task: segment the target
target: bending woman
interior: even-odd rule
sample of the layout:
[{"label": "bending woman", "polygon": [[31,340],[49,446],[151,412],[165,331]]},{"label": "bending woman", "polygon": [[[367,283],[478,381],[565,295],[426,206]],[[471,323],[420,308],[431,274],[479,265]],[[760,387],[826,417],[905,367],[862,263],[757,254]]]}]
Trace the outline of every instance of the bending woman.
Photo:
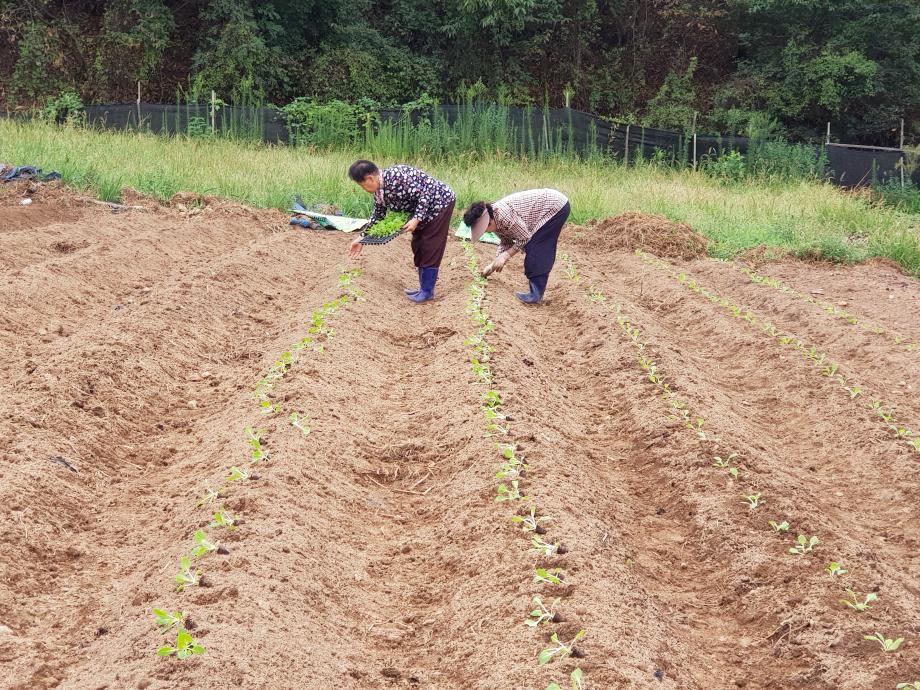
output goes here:
[{"label": "bending woman", "polygon": [[[435,285],[449,234],[449,225],[455,204],[455,193],[446,185],[420,170],[400,163],[381,170],[372,162],[367,160],[358,160],[349,167],[348,176],[363,189],[374,196],[374,209],[368,223],[367,228],[384,218],[388,210],[405,211],[410,213],[412,217],[403,225],[403,231],[412,233],[411,245],[419,280],[419,289],[405,289],[407,297],[414,302],[423,302],[433,299]],[[351,243],[350,254],[353,258],[358,256],[362,247],[359,236]]]},{"label": "bending woman", "polygon": [[524,272],[529,282],[530,291],[526,293],[516,292],[516,296],[524,303],[541,303],[545,291],[549,275],[555,261],[558,238],[570,212],[569,198],[554,189],[537,189],[514,193],[491,204],[482,201],[474,202],[464,214],[464,221],[471,229],[471,238],[475,243],[487,231],[495,232],[501,240],[495,260],[483,268],[483,275],[501,271],[509,258],[521,251],[525,253]]}]

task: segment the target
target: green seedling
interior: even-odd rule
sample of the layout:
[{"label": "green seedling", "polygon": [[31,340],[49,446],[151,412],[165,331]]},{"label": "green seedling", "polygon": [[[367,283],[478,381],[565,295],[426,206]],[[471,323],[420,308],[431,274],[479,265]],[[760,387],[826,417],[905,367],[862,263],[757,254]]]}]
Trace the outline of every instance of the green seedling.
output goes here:
[{"label": "green seedling", "polygon": [[541,556],[548,557],[557,554],[559,551],[559,543],[557,542],[551,544],[544,541],[538,536],[533,536],[531,540],[531,551],[536,553]]},{"label": "green seedling", "polygon": [[219,545],[208,540],[202,529],[195,532],[193,539],[196,545],[191,552],[194,557],[199,557],[207,553],[216,551],[219,549]]},{"label": "green seedling", "polygon": [[373,237],[387,237],[399,231],[408,222],[409,214],[402,212],[389,212],[383,220],[377,222],[366,231],[367,235]]},{"label": "green seedling", "polygon": [[495,499],[496,502],[500,502],[514,500],[526,499],[526,497],[521,494],[519,488],[519,484],[517,480],[510,481],[510,486],[503,483],[498,486],[496,490],[498,494]]},{"label": "green seedling", "polygon": [[833,377],[836,373],[838,369],[838,364],[833,363],[828,366],[824,368],[821,372],[823,376],[829,377]]},{"label": "green seedling", "polygon": [[235,523],[235,519],[221,507],[214,515],[210,523],[210,527],[218,528],[219,527],[234,528]]},{"label": "green seedling", "polygon": [[493,436],[500,436],[507,435],[508,431],[507,428],[495,423],[491,423],[486,426],[486,430],[483,434],[483,438],[489,438]]},{"label": "green seedling", "polygon": [[548,584],[556,586],[564,585],[565,575],[564,571],[560,568],[545,569],[543,568],[536,568],[533,580],[533,584]]},{"label": "green seedling", "polygon": [[216,500],[219,496],[219,492],[214,490],[209,486],[206,485],[206,492],[196,503],[196,507],[200,507],[204,505],[208,504]]},{"label": "green seedling", "polygon": [[841,566],[838,562],[830,562],[826,568],[826,570],[830,575],[835,576],[845,575],[848,571]]},{"label": "green seedling", "polygon": [[888,652],[897,651],[903,641],[903,638],[897,638],[896,640],[888,639],[882,634],[877,632],[872,635],[865,635],[863,639],[869,641],[873,641],[878,642],[884,652]]},{"label": "green seedling", "polygon": [[705,431],[703,431],[704,419],[702,418],[697,418],[695,422],[686,421],[684,425],[687,428],[695,432],[700,440],[705,440],[707,439]]},{"label": "green seedling", "polygon": [[590,299],[595,302],[606,302],[606,297],[603,292],[591,286],[589,295]]},{"label": "green seedling", "polygon": [[874,593],[868,593],[865,597],[863,601],[859,601],[857,593],[851,589],[847,589],[846,592],[850,598],[839,600],[841,604],[847,606],[857,612],[863,612],[870,608],[869,604],[877,600],[878,596]]},{"label": "green seedling", "polygon": [[771,520],[767,523],[777,532],[786,532],[790,529],[790,525],[787,520],[780,523],[773,520]]},{"label": "green seedling", "polygon": [[920,681],[915,681],[911,682],[905,682],[897,684],[896,690],[920,690]]},{"label": "green seedling", "polygon": [[247,443],[250,447],[251,451],[250,463],[254,464],[268,460],[268,451],[263,448],[261,439],[264,432],[260,429],[255,431],[250,427],[246,427],[245,431]]},{"label": "green seedling", "polygon": [[157,656],[170,656],[174,653],[178,659],[183,660],[191,656],[204,653],[204,647],[194,641],[191,635],[183,629],[180,629],[177,634],[176,643],[174,647],[169,645],[161,646],[157,651]]},{"label": "green seedling", "polygon": [[201,570],[192,568],[189,556],[184,556],[180,562],[180,572],[174,577],[177,584],[176,591],[179,592],[183,591],[186,586],[194,586],[199,584],[201,576]]},{"label": "green seedling", "polygon": [[539,664],[544,665],[555,659],[563,659],[572,655],[575,650],[575,644],[585,637],[585,630],[581,629],[575,636],[570,643],[567,644],[559,640],[557,632],[552,634],[551,639],[552,646],[541,651],[538,656]]},{"label": "green seedling", "polygon": [[233,466],[230,471],[227,481],[243,481],[249,479],[251,475],[247,467],[242,468],[235,466]]},{"label": "green seedling", "polygon": [[743,496],[744,502],[745,500],[750,510],[754,510],[762,504],[762,493],[756,493],[752,494]]},{"label": "green seedling", "polygon": [[185,614],[179,611],[171,613],[164,610],[153,608],[152,612],[156,619],[156,623],[162,628],[165,633],[173,627],[181,627]]},{"label": "green seedling", "polygon": [[849,393],[851,399],[855,399],[857,397],[861,394],[862,390],[860,386],[855,386],[851,387],[843,386]]},{"label": "green seedling", "polygon": [[894,432],[897,438],[907,438],[913,435],[913,432],[906,428],[900,427],[894,424],[889,424],[889,428]]},{"label": "green seedling", "polygon": [[305,415],[303,415],[296,412],[289,413],[288,419],[292,426],[300,431],[303,435],[307,435],[311,432],[311,428],[305,424],[309,418]]},{"label": "green seedling", "polygon": [[732,460],[733,460],[738,456],[738,452],[732,452],[727,458],[723,458],[719,456],[714,456],[712,466],[718,468],[728,468]]},{"label": "green seedling", "polygon": [[800,534],[797,537],[795,546],[789,548],[788,553],[796,555],[802,555],[813,550],[814,547],[819,543],[819,539],[815,535],[808,538],[804,535]]},{"label": "green seedling", "polygon": [[907,444],[914,448],[918,452],[920,452],[920,438],[915,438],[913,439],[907,440]]},{"label": "green seedling", "polygon": [[547,516],[543,516],[537,517],[535,513],[535,507],[531,506],[529,514],[523,516],[517,515],[511,516],[512,523],[522,525],[522,531],[529,532],[543,533],[545,530],[541,527],[541,523],[551,521],[553,517]]},{"label": "green seedling", "polygon": [[[582,669],[576,668],[570,675],[570,690],[583,690],[584,686],[582,681],[583,677]],[[558,683],[552,682],[545,690],[562,690],[562,687]]]},{"label": "green seedling", "polygon": [[267,399],[261,399],[260,402],[260,409],[261,413],[267,415],[274,414],[280,412],[281,406],[277,403],[273,403]]},{"label": "green seedling", "polygon": [[536,627],[544,623],[554,622],[556,615],[555,610],[560,600],[559,598],[554,599],[549,606],[545,605],[540,597],[536,595],[532,598],[532,605],[536,607],[530,612],[529,618],[523,622],[530,627]]},{"label": "green seedling", "polygon": [[519,479],[523,470],[526,469],[526,465],[522,465],[518,463],[505,462],[500,465],[498,470],[495,475],[497,479],[506,480],[512,480]]}]

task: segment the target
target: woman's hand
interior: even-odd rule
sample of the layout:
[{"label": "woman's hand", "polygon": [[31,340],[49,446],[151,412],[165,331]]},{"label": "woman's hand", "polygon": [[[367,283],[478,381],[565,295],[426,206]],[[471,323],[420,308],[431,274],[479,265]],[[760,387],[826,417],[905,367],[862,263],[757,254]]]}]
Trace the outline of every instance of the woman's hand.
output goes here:
[{"label": "woman's hand", "polygon": [[419,220],[416,218],[410,218],[402,227],[403,232],[410,232],[410,233],[415,231],[419,224]]},{"label": "woman's hand", "polygon": [[359,236],[352,241],[349,250],[349,254],[350,258],[355,259],[360,255],[363,245],[360,243],[361,237]]},{"label": "woman's hand", "polygon": [[509,257],[509,253],[505,252],[496,257],[496,258],[491,264],[495,272],[501,272],[505,265]]}]

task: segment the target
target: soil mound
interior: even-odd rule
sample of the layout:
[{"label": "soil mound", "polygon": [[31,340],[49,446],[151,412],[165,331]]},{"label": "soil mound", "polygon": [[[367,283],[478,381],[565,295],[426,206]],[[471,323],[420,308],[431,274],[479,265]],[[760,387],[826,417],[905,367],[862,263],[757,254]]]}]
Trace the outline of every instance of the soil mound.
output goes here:
[{"label": "soil mound", "polygon": [[574,244],[591,249],[612,251],[619,250],[633,251],[638,248],[662,257],[690,260],[706,256],[708,240],[686,224],[673,222],[661,216],[629,211],[622,214],[599,221],[591,221],[583,227],[575,226],[574,230],[578,233],[575,237]]}]

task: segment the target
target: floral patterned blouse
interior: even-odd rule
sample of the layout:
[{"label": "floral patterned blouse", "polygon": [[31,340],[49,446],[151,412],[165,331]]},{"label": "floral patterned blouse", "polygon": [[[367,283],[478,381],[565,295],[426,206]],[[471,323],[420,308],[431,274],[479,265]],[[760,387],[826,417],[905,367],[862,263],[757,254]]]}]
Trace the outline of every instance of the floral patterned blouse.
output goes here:
[{"label": "floral patterned blouse", "polygon": [[416,218],[422,224],[429,222],[451,203],[455,201],[455,193],[445,184],[437,180],[420,170],[404,164],[397,164],[381,170],[382,186],[374,195],[374,209],[369,221],[368,227],[384,218],[388,210],[410,212],[412,218]]}]

